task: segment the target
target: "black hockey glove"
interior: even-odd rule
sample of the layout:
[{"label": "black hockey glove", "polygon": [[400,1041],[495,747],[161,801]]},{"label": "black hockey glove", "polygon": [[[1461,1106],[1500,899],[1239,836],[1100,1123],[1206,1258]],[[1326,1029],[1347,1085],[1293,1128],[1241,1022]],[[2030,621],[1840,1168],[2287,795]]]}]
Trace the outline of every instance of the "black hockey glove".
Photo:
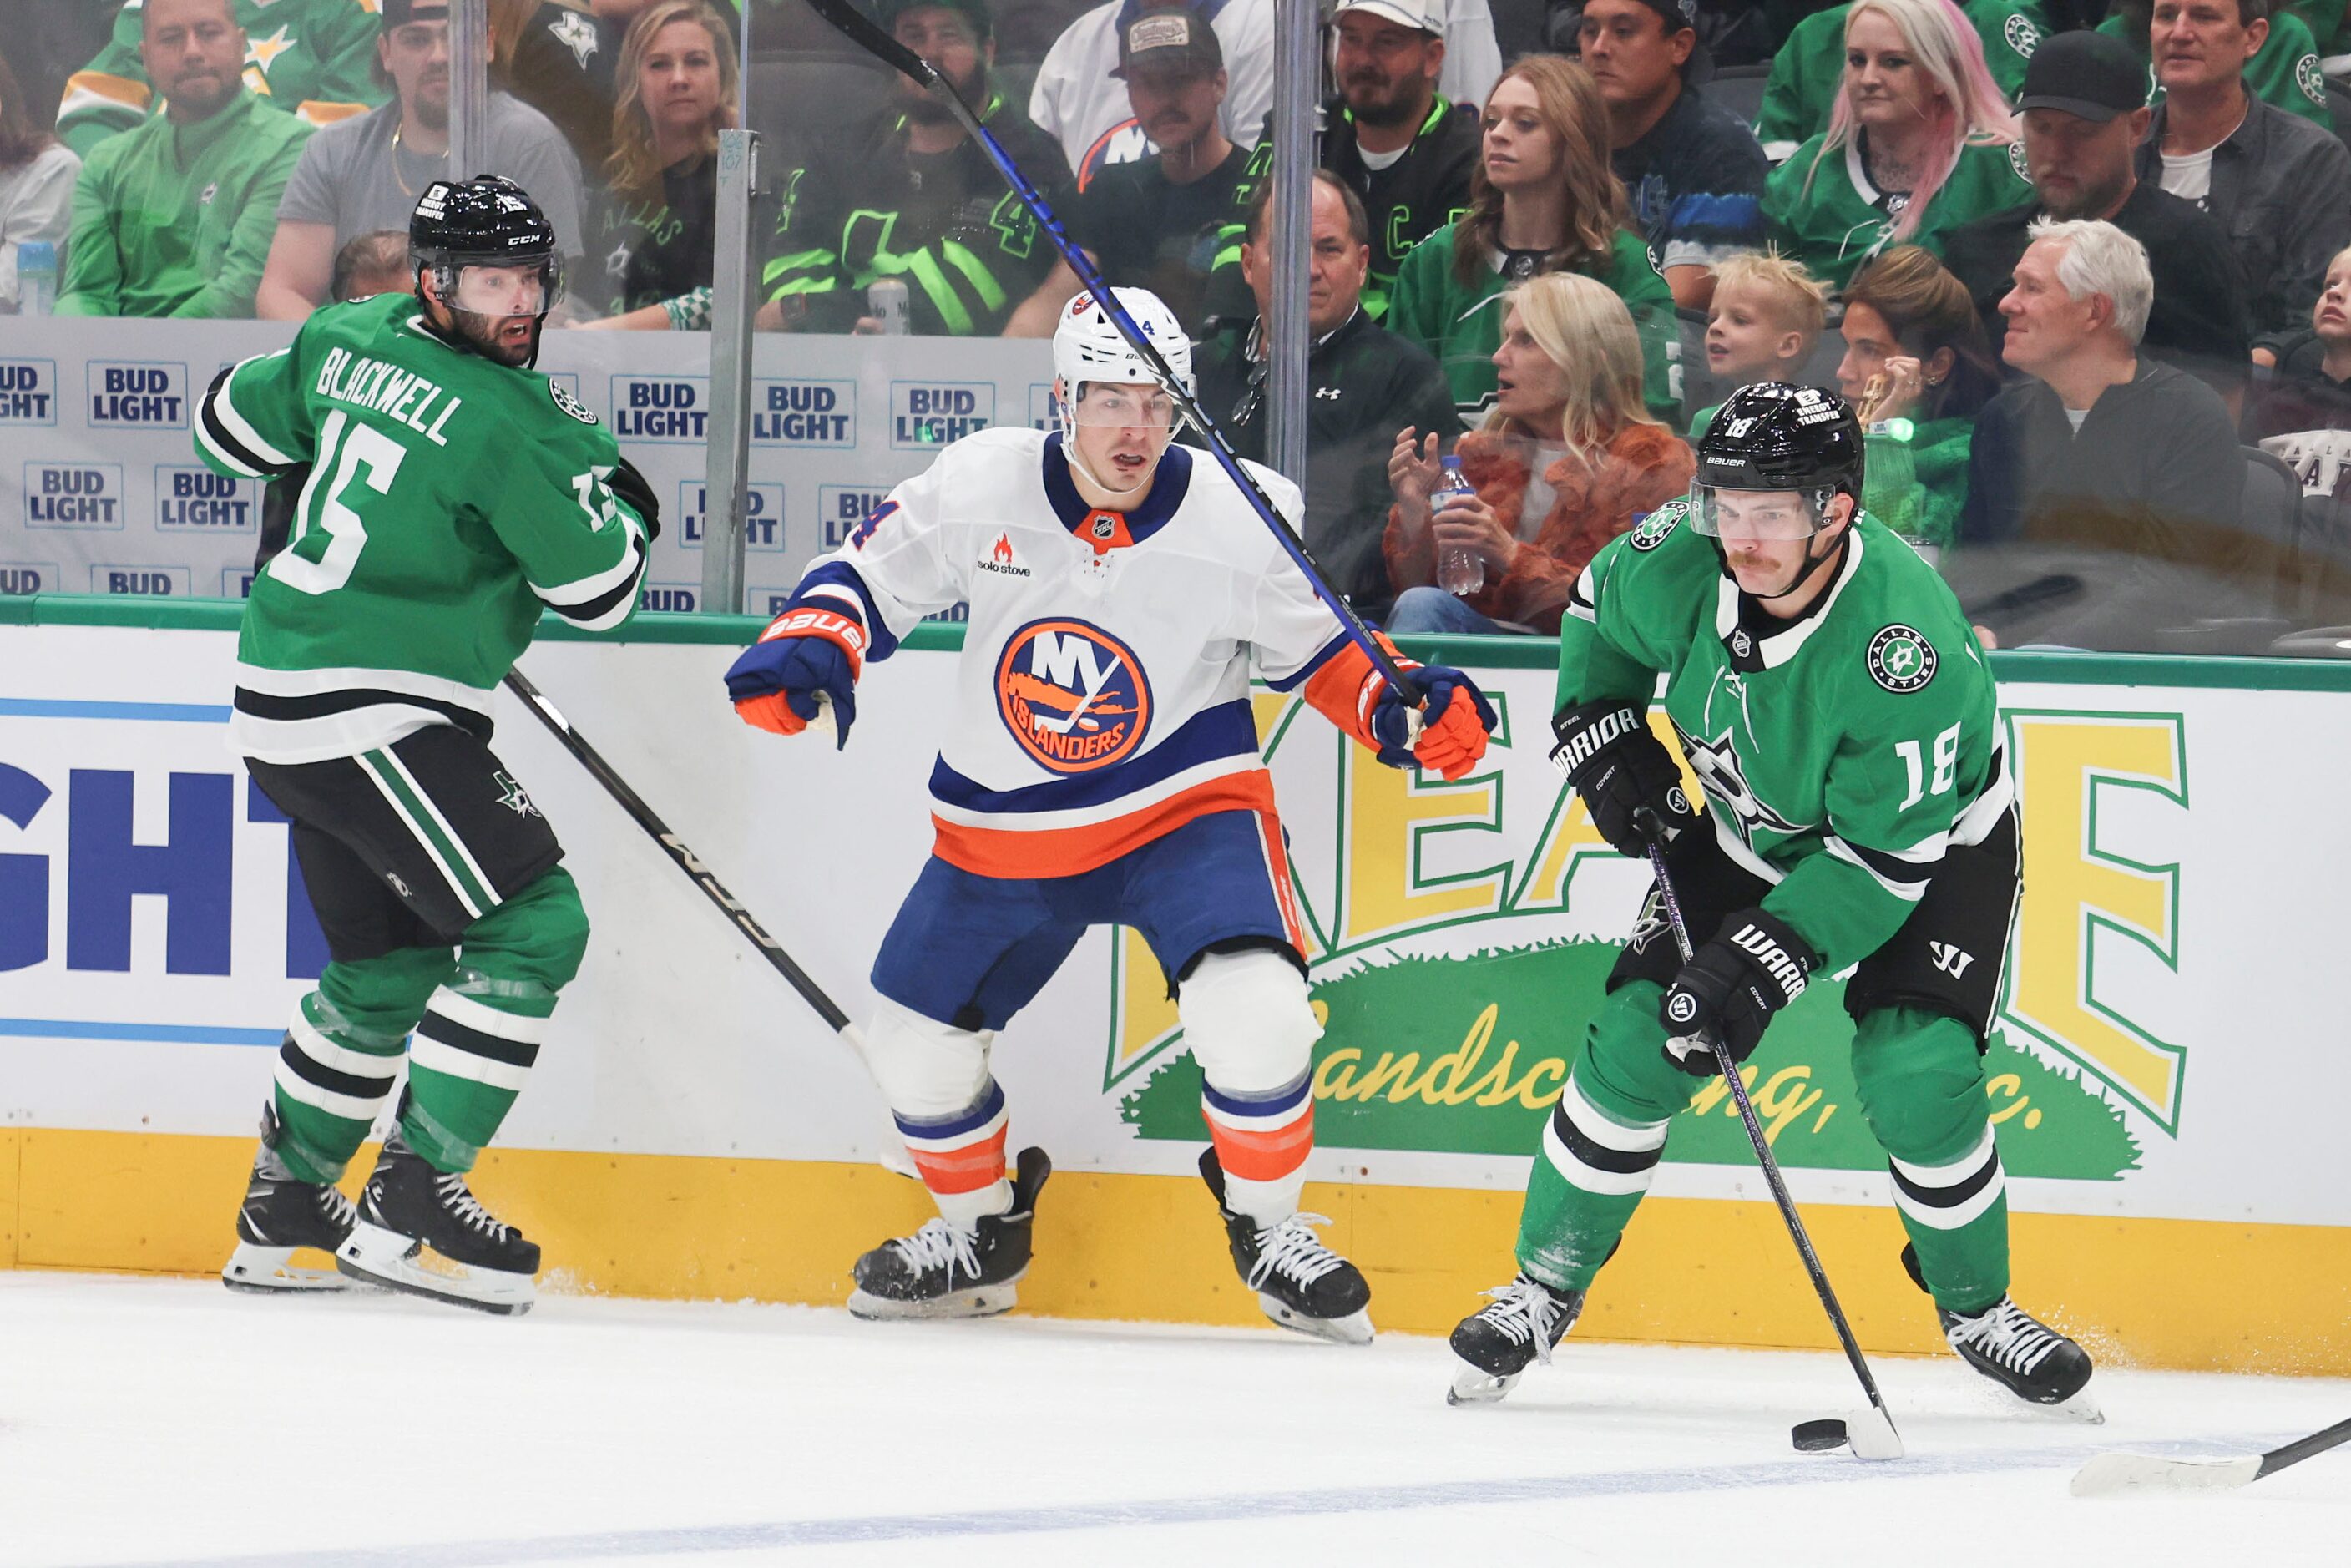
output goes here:
[{"label": "black hockey glove", "polygon": [[1698,820],[1680,785],[1677,766],[1637,709],[1618,699],[1603,699],[1562,709],[1552,721],[1557,743],[1550,756],[1583,798],[1597,831],[1616,852],[1635,860],[1645,858],[1648,844],[1636,821],[1643,809],[1655,811],[1668,841]]},{"label": "black hockey glove", "polygon": [[628,459],[623,456],[606,484],[612,494],[637,513],[645,525],[647,543],[657,540],[661,533],[659,505],[648,482]]},{"label": "black hockey glove", "polygon": [[1758,907],[1728,915],[1715,938],[1698,948],[1660,998],[1660,1018],[1669,1035],[1664,1049],[1669,1061],[1698,1077],[1712,1076],[1719,1069],[1705,1036],[1722,1040],[1734,1062],[1743,1062],[1753,1051],[1774,1014],[1803,992],[1817,957],[1792,927]]}]

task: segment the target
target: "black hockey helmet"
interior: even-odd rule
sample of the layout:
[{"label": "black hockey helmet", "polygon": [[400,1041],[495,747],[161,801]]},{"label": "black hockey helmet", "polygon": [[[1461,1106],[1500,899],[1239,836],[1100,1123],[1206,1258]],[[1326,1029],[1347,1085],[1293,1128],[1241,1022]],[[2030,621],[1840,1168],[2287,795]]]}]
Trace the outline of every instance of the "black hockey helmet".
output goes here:
[{"label": "black hockey helmet", "polygon": [[[434,181],[420,198],[410,221],[409,246],[412,267],[430,271],[441,300],[455,316],[463,334],[481,350],[511,363],[535,361],[538,342],[534,332],[528,361],[517,361],[496,349],[486,333],[493,323],[524,314],[542,319],[562,296],[562,261],[556,233],[543,212],[515,181],[489,174],[464,182]],[[513,273],[493,274],[468,287],[468,268],[511,268],[535,267],[537,289]]]},{"label": "black hockey helmet", "polygon": [[1810,532],[1818,530],[1827,517],[1829,497],[1841,493],[1859,500],[1864,478],[1864,434],[1853,408],[1838,393],[1818,387],[1759,382],[1738,389],[1720,405],[1698,450],[1691,495],[1693,525],[1701,535],[1719,536],[1714,497],[1719,491],[1793,491],[1802,495],[1810,505]]}]

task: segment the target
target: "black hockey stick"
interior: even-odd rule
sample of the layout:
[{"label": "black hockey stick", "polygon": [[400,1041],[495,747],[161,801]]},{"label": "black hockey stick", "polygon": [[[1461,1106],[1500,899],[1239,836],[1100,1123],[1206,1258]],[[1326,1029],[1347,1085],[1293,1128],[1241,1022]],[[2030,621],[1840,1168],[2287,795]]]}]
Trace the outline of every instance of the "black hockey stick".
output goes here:
[{"label": "black hockey stick", "polygon": [[[1852,1422],[1804,1423],[1797,1428],[1799,1447],[1834,1447],[1836,1437],[1849,1441],[1856,1456],[1865,1459],[1895,1459],[1903,1457],[1902,1443],[1876,1381],[1809,1238],[1734,1060],[1719,1039],[1707,1038],[1702,1041],[1711,1050],[1743,1123],[1770,1189],[1848,1361],[1870,1402],[1871,1412]],[[1667,863],[1662,826],[1653,812],[1644,811],[1640,821],[1658,894],[1684,963],[1695,953]]]},{"label": "black hockey stick", "polygon": [[2093,1458],[2074,1477],[2069,1490],[2075,1497],[2103,1497],[2132,1491],[2193,1491],[2235,1490],[2351,1440],[2351,1419],[2262,1454],[2221,1460],[2169,1459],[2123,1453],[2102,1454]]},{"label": "black hockey stick", "polygon": [[914,81],[948,111],[987,155],[1121,335],[1157,374],[1183,413],[1199,429],[1220,466],[1237,484],[1322,601],[1334,612],[1347,636],[1412,707],[1418,707],[1424,695],[1340,596],[1332,590],[1301,538],[1247,471],[1220,431],[1178,380],[1160,351],[1146,339],[1082,250],[1071,239],[1046,201],[944,76],[860,12],[852,0],[808,0],[819,16],[866,51]]}]

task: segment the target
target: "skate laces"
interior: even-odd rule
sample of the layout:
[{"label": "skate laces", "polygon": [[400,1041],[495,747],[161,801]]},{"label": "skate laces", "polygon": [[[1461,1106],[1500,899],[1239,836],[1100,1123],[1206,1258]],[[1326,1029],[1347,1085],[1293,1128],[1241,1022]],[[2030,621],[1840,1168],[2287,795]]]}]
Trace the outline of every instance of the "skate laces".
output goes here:
[{"label": "skate laces", "polygon": [[1333,1223],[1329,1217],[1301,1211],[1257,1232],[1259,1255],[1244,1282],[1249,1289],[1260,1288],[1270,1274],[1277,1272],[1303,1287],[1343,1267],[1343,1260],[1323,1244],[1312,1227]]},{"label": "skate laces", "polygon": [[942,1269],[950,1286],[957,1268],[977,1281],[981,1270],[976,1249],[977,1230],[956,1228],[942,1218],[930,1220],[911,1236],[891,1240],[888,1244],[917,1273]]},{"label": "skate laces", "polygon": [[321,1214],[338,1228],[348,1229],[356,1222],[356,1206],[340,1189],[331,1185],[320,1185],[315,1188],[315,1200]]},{"label": "skate laces", "polygon": [[492,1216],[471,1193],[461,1173],[439,1174],[433,1184],[444,1209],[468,1228],[487,1238],[503,1240],[512,1228]]},{"label": "skate laces", "polygon": [[1565,1308],[1542,1286],[1521,1277],[1504,1286],[1482,1292],[1495,1303],[1481,1310],[1478,1316],[1499,1330],[1514,1343],[1532,1342],[1538,1361],[1548,1365],[1555,1341],[1561,1336],[1552,1330],[1565,1313]]},{"label": "skate laces", "polygon": [[1945,1333],[1955,1349],[1970,1348],[2019,1375],[2030,1375],[2042,1361],[2065,1341],[2064,1336],[2034,1319],[2005,1297],[1994,1306],[1972,1317],[1951,1314]]}]

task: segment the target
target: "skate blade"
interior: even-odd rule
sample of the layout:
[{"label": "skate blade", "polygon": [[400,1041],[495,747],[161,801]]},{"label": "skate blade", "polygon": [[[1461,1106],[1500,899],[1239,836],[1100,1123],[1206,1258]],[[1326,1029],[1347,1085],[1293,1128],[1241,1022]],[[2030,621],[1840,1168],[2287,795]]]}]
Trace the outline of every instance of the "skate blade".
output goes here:
[{"label": "skate blade", "polygon": [[988,1317],[1005,1313],[1017,1304],[1016,1278],[996,1284],[977,1286],[925,1301],[901,1301],[871,1294],[861,1289],[852,1290],[846,1304],[852,1315],[865,1321],[934,1321]]},{"label": "skate blade", "polygon": [[1465,1361],[1460,1364],[1446,1395],[1449,1407],[1497,1403],[1503,1399],[1524,1375],[1518,1374],[1496,1376]]},{"label": "skate blade", "polygon": [[2037,1407],[2053,1416],[2083,1425],[2097,1426],[2105,1424],[2105,1418],[2101,1406],[2085,1389],[2055,1405]]},{"label": "skate blade", "polygon": [[1350,1345],[1364,1345],[1373,1343],[1374,1332],[1366,1308],[1334,1319],[1317,1318],[1298,1311],[1271,1295],[1260,1292],[1257,1299],[1266,1316],[1277,1325],[1328,1343]]},{"label": "skate blade", "polygon": [[348,1289],[351,1282],[336,1270],[298,1267],[290,1262],[296,1249],[266,1247],[254,1243],[241,1242],[220,1273],[224,1284],[233,1290],[264,1295],[277,1295],[337,1291]]},{"label": "skate blade", "polygon": [[361,1220],[336,1255],[337,1268],[346,1276],[389,1290],[500,1315],[517,1315],[528,1312],[535,1301],[535,1283],[531,1276],[510,1271],[469,1268],[426,1251],[422,1242]]}]

